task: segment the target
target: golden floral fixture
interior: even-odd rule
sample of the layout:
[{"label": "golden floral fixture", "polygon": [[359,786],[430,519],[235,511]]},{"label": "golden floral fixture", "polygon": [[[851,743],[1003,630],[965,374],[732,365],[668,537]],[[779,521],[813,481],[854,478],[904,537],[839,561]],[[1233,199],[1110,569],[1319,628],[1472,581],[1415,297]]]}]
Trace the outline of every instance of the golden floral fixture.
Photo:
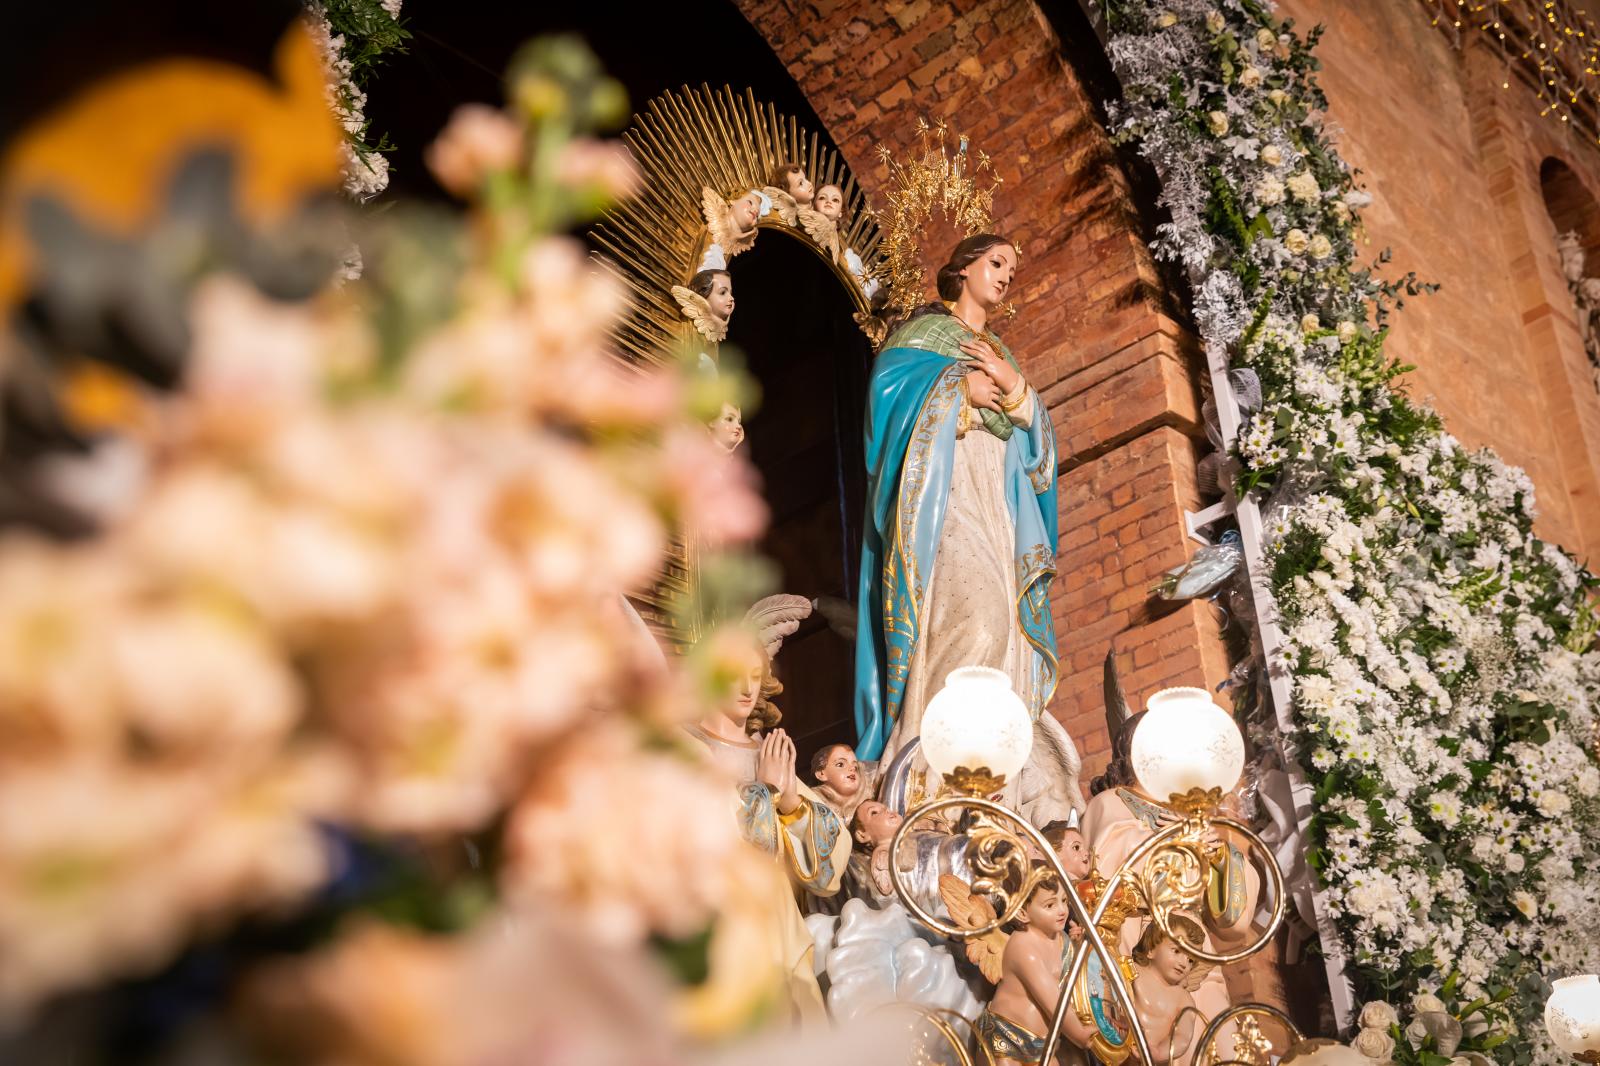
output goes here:
[{"label": "golden floral fixture", "polygon": [[879,147],[880,157],[889,170],[889,189],[886,208],[879,213],[890,312],[906,313],[925,300],[926,272],[919,246],[933,223],[942,222],[957,229],[963,237],[986,231],[992,227],[993,196],[1002,181],[994,172],[989,157],[981,151],[969,152],[969,137],[956,134],[957,148],[953,156],[946,147],[947,127],[941,122],[931,125],[919,117],[917,127],[920,140],[919,150],[911,161],[901,164],[884,145]]}]

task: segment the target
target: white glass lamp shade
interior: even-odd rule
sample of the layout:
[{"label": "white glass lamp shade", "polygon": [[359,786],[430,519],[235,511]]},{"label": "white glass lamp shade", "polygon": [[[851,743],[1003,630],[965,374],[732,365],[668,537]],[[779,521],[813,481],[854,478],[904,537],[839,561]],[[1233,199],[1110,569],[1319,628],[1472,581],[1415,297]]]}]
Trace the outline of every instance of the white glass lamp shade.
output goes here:
[{"label": "white glass lamp shade", "polygon": [[1545,1024],[1554,1043],[1572,1056],[1600,1050],[1600,975],[1583,975],[1559,979],[1553,982],[1553,990],[1545,1009]]},{"label": "white glass lamp shade", "polygon": [[1243,769],[1245,755],[1242,735],[1230,714],[1214,703],[1203,688],[1179,687],[1159,691],[1148,700],[1146,713],[1136,726],[1131,745],[1131,764],[1137,779],[1147,793],[1158,800],[1186,795],[1195,789],[1229,791],[1237,784]]},{"label": "white glass lamp shade", "polygon": [[921,749],[929,767],[942,776],[962,767],[972,770],[986,768],[993,775],[1011,778],[1025,765],[1032,743],[1032,721],[1025,704],[1013,690],[1006,673],[986,667],[963,667],[948,673],[944,687],[926,704],[921,729]]}]

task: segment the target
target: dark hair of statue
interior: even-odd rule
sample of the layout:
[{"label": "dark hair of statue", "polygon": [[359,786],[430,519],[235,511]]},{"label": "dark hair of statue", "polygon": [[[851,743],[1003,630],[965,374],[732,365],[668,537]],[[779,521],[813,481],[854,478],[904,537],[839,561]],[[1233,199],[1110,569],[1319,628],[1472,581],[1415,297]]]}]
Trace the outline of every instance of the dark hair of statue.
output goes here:
[{"label": "dark hair of statue", "polygon": [[[1024,905],[1036,894],[1040,892],[1054,892],[1061,895],[1063,887],[1059,878],[1045,861],[1036,859],[1030,862],[1029,873],[1039,872],[1044,874],[1029,893]],[[1020,910],[1016,918],[1002,926],[1002,931],[1009,933],[1016,932],[1026,927],[1027,923]],[[1014,873],[1007,876],[1006,889],[1007,895],[1013,895],[1023,887],[1016,880]],[[991,898],[991,902],[1000,910],[999,899]]]},{"label": "dark hair of statue", "polygon": [[1053,820],[1047,824],[1040,830],[1041,834],[1054,849],[1058,849],[1062,847],[1067,833],[1072,832],[1082,833],[1077,827],[1071,825],[1065,820]]},{"label": "dark hair of statue", "polygon": [[804,168],[794,162],[784,162],[777,165],[772,172],[769,184],[785,192],[789,191],[787,179],[790,175],[797,174],[804,175]]},{"label": "dark hair of statue", "polygon": [[[927,303],[914,308],[903,321],[908,321],[926,314],[951,314],[943,301],[954,301],[960,297],[963,285],[962,271],[991,249],[1000,245],[1011,246],[1012,242],[1007,238],[996,234],[982,233],[970,236],[960,241],[951,252],[947,262],[938,270],[936,282],[940,300]],[[891,331],[898,323],[891,325]]]},{"label": "dark hair of statue", "polygon": [[725,269],[716,268],[699,271],[691,278],[687,287],[692,291],[703,297],[709,298],[711,292],[717,276],[721,275],[729,277],[731,283],[731,274]]},{"label": "dark hair of statue", "polygon": [[[1163,942],[1171,938],[1152,920],[1143,931],[1131,954],[1132,961],[1141,966],[1151,965],[1153,952]],[[1202,948],[1204,944],[1204,930],[1194,918],[1182,912],[1171,912],[1168,917],[1168,925],[1177,936],[1194,948]]]},{"label": "dark hair of statue", "polygon": [[822,771],[827,764],[834,750],[841,747],[849,748],[847,744],[840,742],[836,742],[824,746],[815,753],[811,760],[811,770],[814,775]]},{"label": "dark hair of statue", "polygon": [[1131,744],[1134,732],[1145,712],[1141,711],[1128,717],[1112,741],[1112,758],[1104,773],[1090,782],[1089,791],[1091,797],[1108,790],[1137,783],[1131,764]]}]

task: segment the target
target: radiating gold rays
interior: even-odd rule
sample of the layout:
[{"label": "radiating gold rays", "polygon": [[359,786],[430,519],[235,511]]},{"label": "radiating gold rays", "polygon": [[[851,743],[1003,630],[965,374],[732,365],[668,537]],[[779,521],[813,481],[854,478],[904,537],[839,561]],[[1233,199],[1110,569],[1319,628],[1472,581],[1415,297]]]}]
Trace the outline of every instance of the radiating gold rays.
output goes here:
[{"label": "radiating gold rays", "polygon": [[[835,150],[823,145],[820,133],[803,131],[797,119],[758,101],[750,90],[738,95],[727,85],[716,91],[703,84],[699,89],[681,88],[652,99],[623,136],[643,173],[642,193],[606,215],[592,232],[605,266],[625,284],[631,306],[614,333],[618,352],[634,361],[661,362],[693,331],[670,294],[671,287],[689,282],[710,242],[701,208],[701,186],[708,186],[727,197],[767,185],[778,165],[793,162],[803,167],[818,189],[830,183],[841,187],[847,220],[840,228],[844,245],[856,250],[871,277],[881,271],[880,234],[866,196]],[[771,217],[760,222],[762,231],[778,229],[808,245],[834,268],[863,316],[868,312],[868,301],[859,283],[800,230]]]}]

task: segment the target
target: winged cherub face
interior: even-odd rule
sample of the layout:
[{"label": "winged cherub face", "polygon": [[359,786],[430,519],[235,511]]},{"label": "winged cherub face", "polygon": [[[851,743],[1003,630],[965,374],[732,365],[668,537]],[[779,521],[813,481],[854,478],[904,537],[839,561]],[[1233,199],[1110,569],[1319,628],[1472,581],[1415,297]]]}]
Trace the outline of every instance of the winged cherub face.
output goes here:
[{"label": "winged cherub face", "polygon": [[786,176],[786,190],[798,204],[803,205],[813,204],[814,184],[803,171],[790,171]]},{"label": "winged cherub face", "polygon": [[755,229],[760,216],[761,202],[759,195],[752,190],[730,202],[729,209],[729,220],[738,235],[746,235]]},{"label": "winged cherub face", "polygon": [[1172,986],[1177,986],[1183,983],[1195,966],[1194,958],[1188,954],[1172,938],[1165,937],[1150,951],[1151,964],[1163,981]]},{"label": "winged cherub face", "polygon": [[724,403],[721,412],[717,418],[708,424],[714,441],[730,454],[736,451],[745,438],[745,431],[742,425],[742,414],[739,408],[729,403]]},{"label": "winged cherub face", "polygon": [[1028,928],[1049,936],[1060,933],[1065,927],[1069,911],[1058,889],[1042,887],[1035,890],[1022,909]]},{"label": "winged cherub face", "polygon": [[900,826],[903,819],[901,815],[880,802],[874,800],[865,802],[858,808],[854,819],[856,826],[856,837],[861,843],[874,846],[889,843]]},{"label": "winged cherub face", "polygon": [[814,197],[813,206],[816,211],[836,223],[841,219],[843,202],[842,191],[838,185],[828,184],[818,189]]},{"label": "winged cherub face", "polygon": [[983,252],[978,258],[966,266],[963,272],[965,290],[973,296],[981,306],[991,309],[1002,303],[1015,274],[1017,259],[1015,249],[1007,244],[997,244]]},{"label": "winged cherub face", "polygon": [[706,298],[711,314],[719,320],[726,321],[730,319],[735,306],[735,299],[732,292],[731,277],[725,273],[720,273],[715,276]]}]

